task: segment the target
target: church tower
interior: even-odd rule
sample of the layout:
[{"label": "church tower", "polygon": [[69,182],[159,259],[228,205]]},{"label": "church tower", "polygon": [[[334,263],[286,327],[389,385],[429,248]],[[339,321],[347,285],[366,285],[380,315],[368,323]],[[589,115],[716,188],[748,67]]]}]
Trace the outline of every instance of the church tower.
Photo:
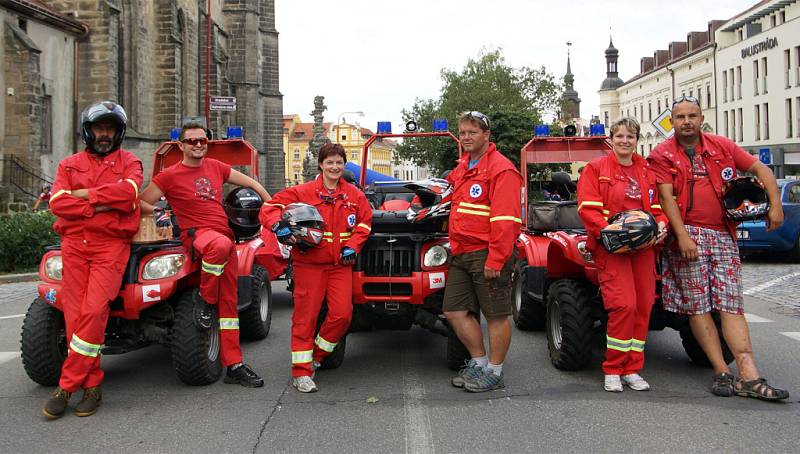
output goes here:
[{"label": "church tower", "polygon": [[561,119],[564,121],[570,121],[576,118],[580,118],[580,99],[577,92],[574,88],[574,76],[571,71],[570,54],[570,50],[571,42],[566,43],[568,47],[567,70],[564,79],[565,89],[562,98],[562,112]]}]

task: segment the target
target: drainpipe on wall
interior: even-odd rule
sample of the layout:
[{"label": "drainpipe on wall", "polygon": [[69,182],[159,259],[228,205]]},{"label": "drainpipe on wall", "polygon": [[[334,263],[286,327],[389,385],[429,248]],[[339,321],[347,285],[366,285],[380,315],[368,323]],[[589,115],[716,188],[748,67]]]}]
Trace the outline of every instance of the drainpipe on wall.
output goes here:
[{"label": "drainpipe on wall", "polygon": [[89,36],[90,30],[88,26],[82,23],[81,22],[82,33],[76,37],[73,46],[73,65],[72,102],[73,112],[72,121],[73,141],[71,151],[73,154],[78,148],[78,137],[79,131],[78,127],[80,111],[78,105],[78,82],[79,74],[78,70],[79,56],[79,42],[85,39]]},{"label": "drainpipe on wall", "polygon": [[717,44],[718,43],[714,42],[712,48],[713,48],[712,53],[713,72],[712,75],[712,85],[714,88],[713,94],[715,114],[715,128],[714,133],[719,135],[719,122],[720,112],[718,109],[717,99],[717,95],[716,64],[716,58]]}]

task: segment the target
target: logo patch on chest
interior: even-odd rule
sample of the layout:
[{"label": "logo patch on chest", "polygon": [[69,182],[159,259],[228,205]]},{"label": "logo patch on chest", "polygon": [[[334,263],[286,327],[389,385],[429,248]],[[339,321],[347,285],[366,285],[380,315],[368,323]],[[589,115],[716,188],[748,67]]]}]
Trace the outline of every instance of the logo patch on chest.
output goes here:
[{"label": "logo patch on chest", "polygon": [[483,193],[483,189],[481,185],[477,183],[474,183],[470,188],[469,193],[471,197],[476,198],[480,197]]},{"label": "logo patch on chest", "polygon": [[347,218],[347,222],[349,227],[354,227],[356,222],[356,218],[355,214],[349,214]]},{"label": "logo patch on chest", "polygon": [[721,176],[724,181],[726,181],[731,180],[734,176],[734,172],[733,168],[729,167],[725,167],[721,172]]}]

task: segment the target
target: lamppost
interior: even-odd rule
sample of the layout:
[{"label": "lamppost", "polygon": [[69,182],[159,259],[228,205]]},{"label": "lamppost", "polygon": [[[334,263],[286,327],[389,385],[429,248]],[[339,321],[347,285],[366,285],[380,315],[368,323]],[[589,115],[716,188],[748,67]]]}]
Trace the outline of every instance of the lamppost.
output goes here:
[{"label": "lamppost", "polygon": [[355,114],[360,117],[364,117],[365,115],[363,111],[348,111],[346,112],[342,112],[339,116],[337,120],[336,132],[337,136],[336,139],[336,143],[340,143],[341,137],[340,128],[341,123],[342,125],[342,120],[346,120],[344,117],[345,114]]}]

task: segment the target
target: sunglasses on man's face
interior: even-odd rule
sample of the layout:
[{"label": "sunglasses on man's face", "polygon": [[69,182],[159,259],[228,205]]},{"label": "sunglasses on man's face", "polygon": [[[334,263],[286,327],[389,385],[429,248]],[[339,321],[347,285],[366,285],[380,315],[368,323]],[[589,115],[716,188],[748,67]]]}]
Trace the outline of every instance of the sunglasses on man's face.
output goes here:
[{"label": "sunglasses on man's face", "polygon": [[208,139],[204,137],[200,137],[202,138],[185,138],[180,141],[183,143],[192,146],[203,146],[207,144],[208,143]]},{"label": "sunglasses on man's face", "polygon": [[682,102],[689,102],[696,105],[700,108],[700,102],[697,97],[689,96],[681,96],[679,97],[674,99],[672,106],[673,108],[678,104]]},{"label": "sunglasses on man's face", "polygon": [[485,125],[487,129],[490,129],[490,123],[489,118],[485,115],[478,111],[470,111],[462,113],[462,118],[467,119],[473,119],[477,120]]}]

